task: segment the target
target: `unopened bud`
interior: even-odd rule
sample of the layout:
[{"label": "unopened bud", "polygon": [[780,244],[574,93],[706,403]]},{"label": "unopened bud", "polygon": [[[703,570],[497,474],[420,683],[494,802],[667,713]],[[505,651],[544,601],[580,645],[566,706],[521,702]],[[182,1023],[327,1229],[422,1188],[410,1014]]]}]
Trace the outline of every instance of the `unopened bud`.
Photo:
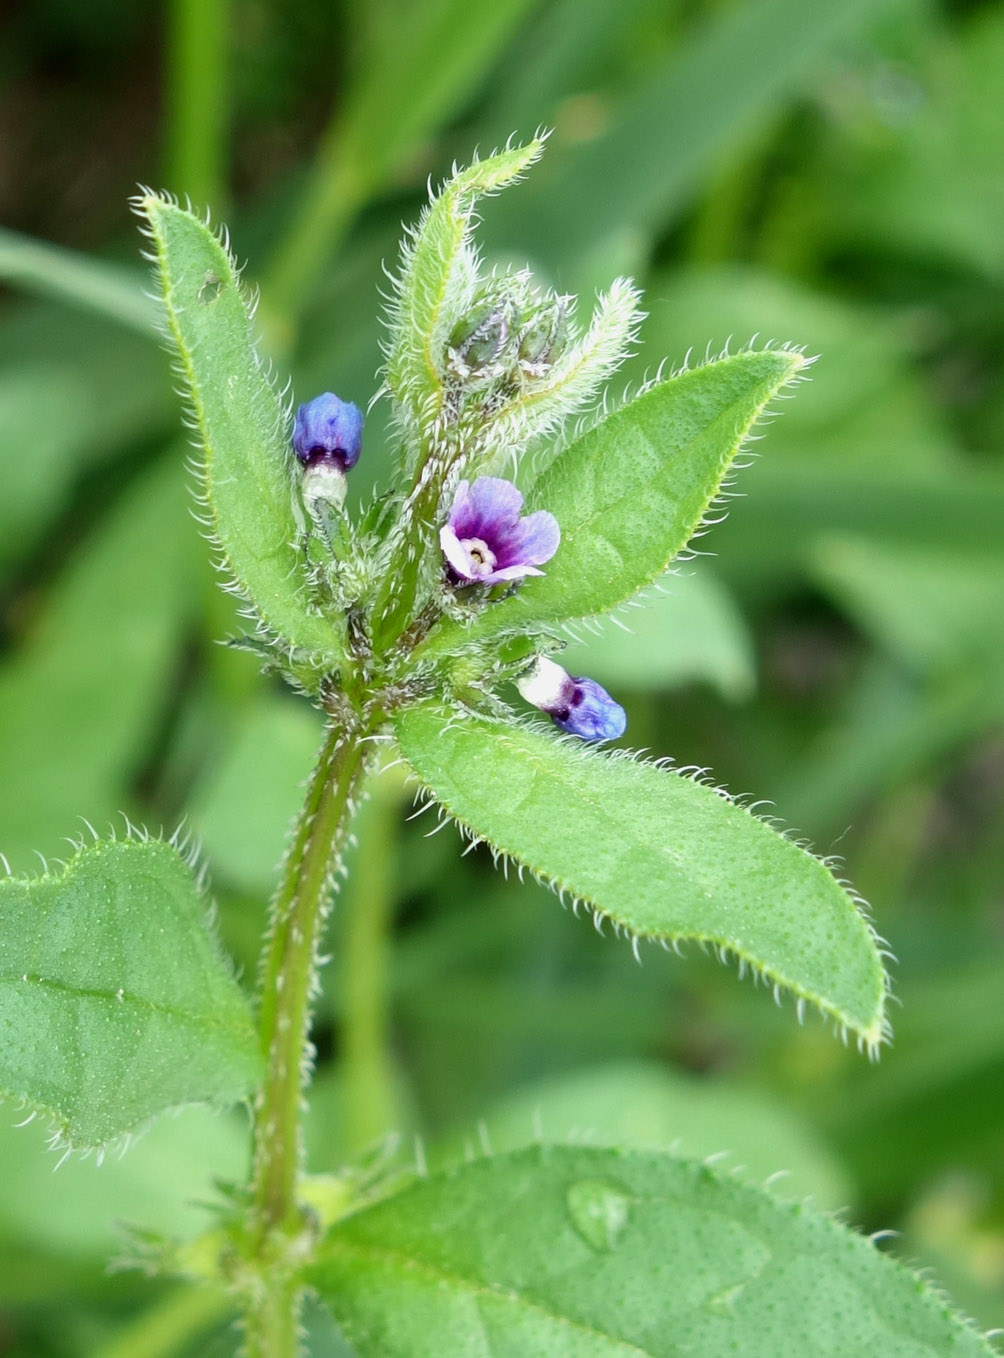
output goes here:
[{"label": "unopened bud", "polygon": [[543,376],[547,370],[563,353],[568,343],[568,325],[567,321],[568,299],[564,297],[555,297],[544,304],[530,316],[520,332],[518,354],[520,368],[530,376],[536,377]]},{"label": "unopened bud", "polygon": [[293,449],[298,460],[308,469],[329,467],[337,470],[342,476],[358,462],[361,451],[363,414],[355,404],[343,401],[333,393],[326,392],[297,408],[292,438]]},{"label": "unopened bud", "polygon": [[550,716],[560,728],[585,740],[602,741],[620,738],[626,727],[626,715],[623,708],[595,681],[585,676],[573,677],[548,657],[538,656],[532,667],[515,682],[524,699]]},{"label": "unopened bud", "polygon": [[485,304],[456,324],[451,334],[448,347],[449,367],[460,377],[482,374],[494,375],[491,371],[503,354],[510,339],[511,326],[507,307]]}]

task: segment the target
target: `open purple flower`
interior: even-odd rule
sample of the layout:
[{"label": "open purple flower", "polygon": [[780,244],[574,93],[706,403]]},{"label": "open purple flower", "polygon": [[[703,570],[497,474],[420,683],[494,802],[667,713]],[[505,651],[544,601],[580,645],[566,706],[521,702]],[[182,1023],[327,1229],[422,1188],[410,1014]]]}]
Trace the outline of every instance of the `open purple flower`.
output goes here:
[{"label": "open purple flower", "polygon": [[595,681],[584,676],[576,677],[570,675],[560,666],[546,657],[539,656],[531,669],[517,680],[517,687],[526,700],[546,713],[563,729],[583,739],[596,741],[618,739],[626,730],[626,715],[624,709]]},{"label": "open purple flower", "polygon": [[515,485],[501,478],[481,477],[472,483],[465,480],[459,483],[447,525],[440,532],[441,547],[454,574],[459,581],[489,585],[544,573],[536,567],[552,558],[560,543],[560,529],[553,515],[544,510],[520,518],[523,497]]},{"label": "open purple flower", "polygon": [[360,457],[363,423],[362,411],[353,403],[343,401],[333,393],[326,392],[299,406],[296,413],[292,438],[293,449],[298,460],[306,467],[333,466],[344,472],[353,467]]}]

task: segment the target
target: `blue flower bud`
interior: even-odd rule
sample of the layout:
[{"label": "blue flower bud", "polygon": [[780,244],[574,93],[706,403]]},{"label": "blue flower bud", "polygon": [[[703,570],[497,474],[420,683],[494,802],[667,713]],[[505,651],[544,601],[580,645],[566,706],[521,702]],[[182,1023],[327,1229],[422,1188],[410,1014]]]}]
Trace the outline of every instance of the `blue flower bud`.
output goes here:
[{"label": "blue flower bud", "polygon": [[532,669],[517,681],[517,687],[525,699],[545,712],[563,729],[586,740],[597,741],[618,739],[626,730],[626,715],[624,709],[595,681],[586,677],[571,677],[562,667],[545,657],[538,657]]},{"label": "blue flower bud", "polygon": [[322,465],[335,466],[345,472],[356,464],[360,456],[363,422],[363,413],[354,403],[344,401],[328,391],[297,408],[292,438],[293,449],[298,460],[307,468]]}]

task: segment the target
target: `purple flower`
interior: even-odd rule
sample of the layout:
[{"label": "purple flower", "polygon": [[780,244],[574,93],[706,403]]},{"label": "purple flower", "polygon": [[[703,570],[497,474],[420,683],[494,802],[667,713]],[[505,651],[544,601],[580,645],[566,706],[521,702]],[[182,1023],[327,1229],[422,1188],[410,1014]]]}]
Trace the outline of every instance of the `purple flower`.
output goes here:
[{"label": "purple flower", "polygon": [[561,667],[546,657],[537,657],[534,667],[517,681],[517,687],[526,700],[548,714],[563,729],[586,740],[610,740],[619,738],[627,727],[625,710],[595,681],[586,677],[572,677]]},{"label": "purple flower", "polygon": [[311,468],[319,465],[334,466],[345,472],[356,464],[360,456],[363,422],[362,412],[354,403],[341,401],[334,393],[326,392],[299,406],[296,413],[292,438],[295,455],[304,466]]},{"label": "purple flower", "polygon": [[447,525],[440,532],[441,547],[454,574],[461,581],[488,585],[543,574],[537,567],[552,557],[560,544],[560,531],[556,519],[545,510],[520,518],[523,496],[512,483],[500,478],[482,477],[471,483],[465,480],[459,483]]}]

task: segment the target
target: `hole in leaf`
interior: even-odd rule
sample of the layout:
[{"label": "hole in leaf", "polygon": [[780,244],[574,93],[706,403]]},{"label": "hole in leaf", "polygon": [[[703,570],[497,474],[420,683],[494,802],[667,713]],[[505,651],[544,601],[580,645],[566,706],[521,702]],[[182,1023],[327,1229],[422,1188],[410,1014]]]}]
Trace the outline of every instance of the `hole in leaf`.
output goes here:
[{"label": "hole in leaf", "polygon": [[197,294],[199,302],[203,304],[209,304],[216,300],[219,296],[223,286],[222,281],[218,276],[211,272],[207,272],[205,279]]}]

